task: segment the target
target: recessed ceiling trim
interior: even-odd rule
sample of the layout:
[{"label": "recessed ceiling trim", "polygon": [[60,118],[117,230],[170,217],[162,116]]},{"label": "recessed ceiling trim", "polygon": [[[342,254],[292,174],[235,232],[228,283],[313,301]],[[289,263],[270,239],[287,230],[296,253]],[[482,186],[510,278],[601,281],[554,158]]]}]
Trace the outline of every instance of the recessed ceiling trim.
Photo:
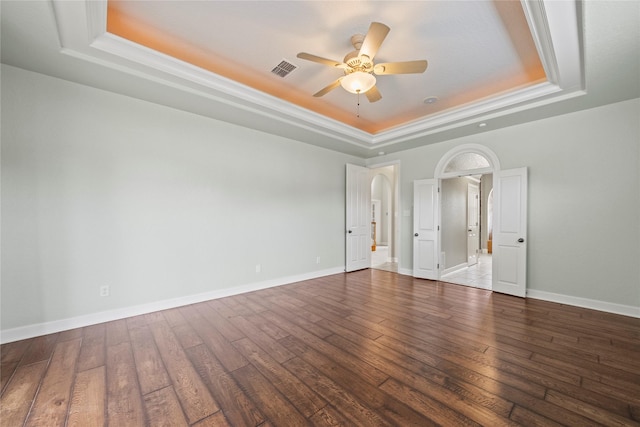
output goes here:
[{"label": "recessed ceiling trim", "polygon": [[557,85],[559,78],[558,76],[559,72],[558,65],[552,41],[549,25],[546,14],[544,2],[540,1],[522,0],[523,11],[529,25],[533,40],[537,50],[548,80]]},{"label": "recessed ceiling trim", "polygon": [[112,34],[105,33],[90,44],[91,54],[96,55],[98,51],[108,54],[120,61],[124,59],[130,64],[136,64],[144,68],[145,72],[172,81],[172,85],[178,88],[188,82],[198,85],[198,87],[188,86],[193,90],[200,91],[201,95],[251,111],[267,115],[271,118],[308,129],[324,133],[362,147],[368,147],[371,139],[368,133],[316,113],[211,72]]},{"label": "recessed ceiling trim", "polygon": [[406,125],[393,130],[383,132],[373,136],[374,145],[389,142],[399,142],[406,139],[426,135],[428,131],[433,130],[442,131],[442,126],[450,124],[452,128],[460,125],[460,121],[470,119],[477,121],[479,116],[499,110],[503,111],[503,115],[508,113],[505,109],[522,103],[560,92],[561,88],[548,82],[544,82],[530,87],[526,87],[513,92],[505,93],[500,96],[472,103],[466,106],[436,114],[412,124]]},{"label": "recessed ceiling trim", "polygon": [[423,131],[396,137],[390,138],[388,142],[378,142],[375,147],[379,148],[391,146],[403,142],[413,140],[420,137],[423,137],[466,126],[475,126],[480,121],[486,121],[502,117],[514,113],[526,110],[585,95],[587,91],[572,91],[574,92],[563,93],[557,96],[533,102],[511,107],[507,110],[495,111],[482,115],[470,117],[464,120],[454,122],[448,121],[445,125],[437,127],[432,127]]},{"label": "recessed ceiling trim", "polygon": [[378,134],[372,134],[334,120],[216,74],[106,32],[107,0],[69,2],[64,0],[52,0],[63,53],[139,76],[213,100],[235,106],[293,126],[360,147],[372,150],[472,123],[509,114],[514,111],[526,109],[584,93],[583,65],[578,26],[580,20],[574,2],[540,1],[522,0],[523,8],[542,62],[549,81],[472,103],[464,107],[434,115]]}]

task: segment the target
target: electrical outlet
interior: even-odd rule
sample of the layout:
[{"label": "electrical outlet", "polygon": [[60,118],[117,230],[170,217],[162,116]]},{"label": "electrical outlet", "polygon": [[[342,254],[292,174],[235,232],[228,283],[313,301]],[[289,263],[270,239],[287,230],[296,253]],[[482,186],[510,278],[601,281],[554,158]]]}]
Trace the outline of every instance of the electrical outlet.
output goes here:
[{"label": "electrical outlet", "polygon": [[256,269],[255,267],[256,273],[260,273],[261,271],[261,264],[256,264]]},{"label": "electrical outlet", "polygon": [[110,295],[110,287],[107,285],[105,285],[100,287],[100,296],[102,297],[106,297]]},{"label": "electrical outlet", "polygon": [[319,255],[316,259],[316,264],[320,264],[320,257]]}]

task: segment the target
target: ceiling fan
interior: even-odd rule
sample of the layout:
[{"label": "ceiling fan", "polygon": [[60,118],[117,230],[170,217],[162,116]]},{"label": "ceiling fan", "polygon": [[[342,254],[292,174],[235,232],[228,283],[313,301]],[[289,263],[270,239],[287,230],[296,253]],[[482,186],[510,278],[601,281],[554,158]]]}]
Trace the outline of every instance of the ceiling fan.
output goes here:
[{"label": "ceiling fan", "polygon": [[377,22],[372,22],[366,35],[357,34],[351,37],[351,42],[355,49],[344,57],[343,63],[303,52],[299,53],[296,57],[341,69],[346,74],[313,95],[315,97],[321,97],[339,86],[352,93],[359,94],[364,92],[370,102],[375,102],[383,98],[375,85],[377,80],[373,74],[380,75],[423,73],[426,69],[428,64],[426,60],[384,63],[374,64],[373,60],[379,48],[390,30],[387,25]]}]

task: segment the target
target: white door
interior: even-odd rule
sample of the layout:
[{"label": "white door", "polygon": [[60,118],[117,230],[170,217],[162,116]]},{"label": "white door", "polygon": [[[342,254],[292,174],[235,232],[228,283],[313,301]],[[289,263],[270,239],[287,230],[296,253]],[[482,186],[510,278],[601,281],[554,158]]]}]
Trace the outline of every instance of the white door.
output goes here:
[{"label": "white door", "polygon": [[478,253],[480,240],[479,233],[479,220],[480,214],[479,191],[479,186],[476,184],[468,183],[467,204],[467,266],[471,266],[477,264],[478,260]]},{"label": "white door", "polygon": [[413,256],[413,277],[435,280],[439,279],[439,204],[439,181],[435,179],[414,180],[414,233]]},{"label": "white door", "polygon": [[526,296],[526,265],[527,249],[526,244],[527,234],[527,168],[499,171],[494,181],[493,262],[493,290],[499,292],[522,297]]},{"label": "white door", "polygon": [[369,176],[369,169],[351,164],[347,164],[346,171],[346,266],[345,270],[348,272],[370,267],[371,251],[371,234],[370,230],[371,224],[371,192]]}]

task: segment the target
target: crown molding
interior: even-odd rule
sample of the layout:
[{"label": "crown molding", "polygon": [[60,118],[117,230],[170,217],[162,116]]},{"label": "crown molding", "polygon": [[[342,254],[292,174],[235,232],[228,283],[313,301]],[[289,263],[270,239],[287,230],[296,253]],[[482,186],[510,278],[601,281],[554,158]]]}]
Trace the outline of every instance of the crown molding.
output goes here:
[{"label": "crown molding", "polygon": [[522,6],[547,77],[546,81],[520,88],[468,104],[464,106],[425,117],[377,134],[371,134],[236,82],[232,80],[108,33],[106,29],[107,0],[84,0],[80,1],[52,0],[62,53],[168,86],[209,100],[238,108],[270,119],[360,148],[372,150],[528,109],[584,94],[584,67],[580,41],[581,31],[581,17],[574,1],[522,0]]}]

